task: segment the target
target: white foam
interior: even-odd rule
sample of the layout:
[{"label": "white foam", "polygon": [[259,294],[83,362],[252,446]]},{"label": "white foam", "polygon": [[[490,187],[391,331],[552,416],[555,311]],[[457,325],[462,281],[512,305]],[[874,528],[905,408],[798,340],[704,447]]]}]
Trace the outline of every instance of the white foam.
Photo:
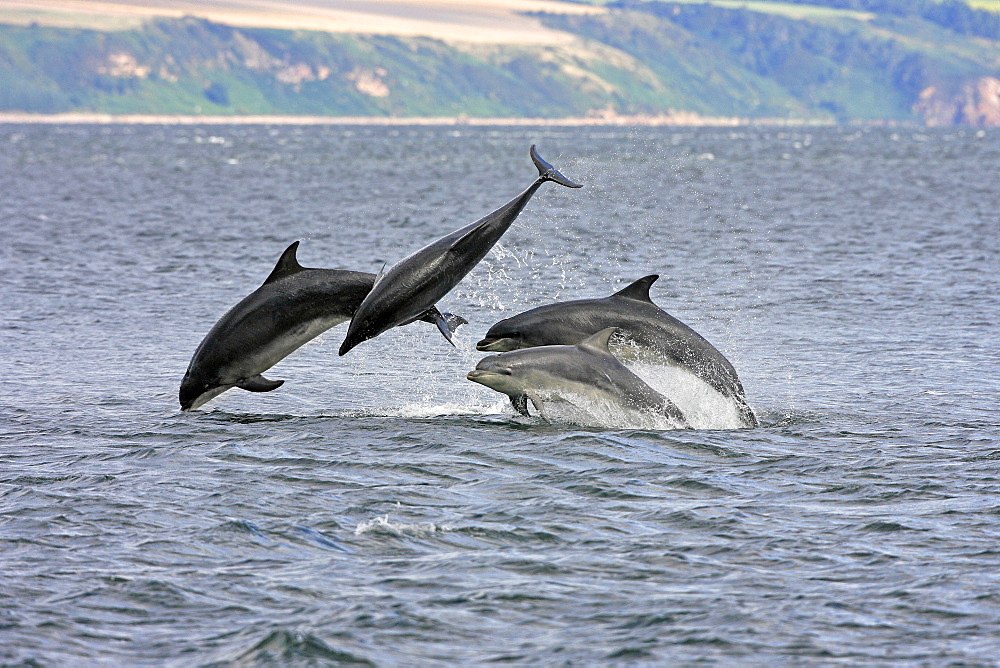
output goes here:
[{"label": "white foam", "polygon": [[[645,362],[629,362],[628,367],[654,389],[670,399],[681,411],[690,427],[696,429],[736,429],[744,427],[737,404],[688,371],[681,368]],[[542,405],[539,411],[533,404],[530,410],[548,422],[611,429],[644,429],[662,431],[683,428],[678,422],[657,412],[631,409],[604,398],[599,394],[582,391],[570,393],[561,392],[559,396],[536,394]]]},{"label": "white foam", "polygon": [[675,403],[693,428],[698,429],[737,429],[745,426],[740,417],[739,409],[734,401],[726,397],[689,371],[678,367],[654,364],[647,362],[630,362],[626,365],[646,383]]},{"label": "white foam", "polygon": [[681,427],[677,422],[665,416],[653,412],[628,409],[616,403],[597,400],[592,397],[573,395],[566,397],[567,401],[543,401],[542,416],[549,422],[574,424],[579,426],[616,429],[640,429],[661,431],[677,429]]},{"label": "white foam", "polygon": [[411,403],[405,405],[398,409],[397,416],[407,418],[424,418],[461,415],[488,415],[498,413],[502,408],[503,402],[493,405],[477,405],[450,403],[432,404]]},{"label": "white foam", "polygon": [[377,516],[373,519],[360,522],[353,533],[358,536],[370,533],[387,533],[397,535],[411,535],[422,536],[435,533],[440,529],[435,523],[410,523],[390,521],[388,514],[384,516]]}]

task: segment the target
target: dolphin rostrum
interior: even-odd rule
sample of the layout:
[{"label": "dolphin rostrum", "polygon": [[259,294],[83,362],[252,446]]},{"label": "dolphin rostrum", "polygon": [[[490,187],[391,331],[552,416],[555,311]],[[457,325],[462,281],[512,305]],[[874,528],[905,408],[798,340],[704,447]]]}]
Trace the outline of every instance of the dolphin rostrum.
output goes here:
[{"label": "dolphin rostrum", "polygon": [[527,405],[529,400],[542,415],[547,401],[575,402],[588,401],[668,418],[678,426],[689,427],[687,420],[675,404],[648,385],[609,352],[608,341],[617,328],[609,327],[573,345],[548,345],[491,355],[481,360],[467,378],[509,396],[512,405],[521,414],[528,415]]},{"label": "dolphin rostrum", "polygon": [[407,324],[425,313],[462,280],[482,259],[511,225],[539,187],[548,180],[570,188],[582,187],[568,179],[540,157],[533,144],[530,149],[530,156],[539,172],[537,179],[519,195],[503,206],[479,220],[440,238],[403,259],[381,274],[353,317],[346,336],[338,352],[343,355],[362,342],[375,337],[393,327]]},{"label": "dolphin rostrum", "polygon": [[[271,273],[261,286],[229,310],[212,328],[195,351],[180,386],[179,399],[182,410],[193,410],[232,387],[237,387],[253,392],[268,392],[281,386],[284,381],[264,378],[261,374],[300,347],[332,327],[350,319],[374,284],[375,274],[365,272],[301,267],[295,256],[299,242],[295,241],[285,250]],[[432,307],[415,318],[445,325],[450,331],[467,322],[459,316],[440,313]]]},{"label": "dolphin rostrum", "polygon": [[746,400],[744,390],[734,367],[713,345],[688,326],[664,311],[650,300],[649,289],[658,276],[654,274],[641,278],[609,297],[558,302],[541,306],[502,320],[494,325],[476,346],[479,351],[500,352],[540,346],[573,344],[607,327],[615,327],[619,329],[612,341],[612,351],[621,358],[637,357],[684,368],[735,403],[744,424],[753,427],[760,425],[756,415]]}]

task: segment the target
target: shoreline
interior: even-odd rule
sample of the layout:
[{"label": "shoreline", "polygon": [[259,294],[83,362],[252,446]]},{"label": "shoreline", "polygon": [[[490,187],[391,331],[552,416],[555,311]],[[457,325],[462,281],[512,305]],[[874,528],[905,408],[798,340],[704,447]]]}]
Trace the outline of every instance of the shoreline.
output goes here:
[{"label": "shoreline", "polygon": [[834,122],[818,119],[747,118],[733,117],[707,117],[689,113],[629,116],[604,114],[589,116],[554,118],[506,117],[472,117],[458,116],[424,117],[331,116],[309,115],[202,115],[158,114],[114,114],[83,112],[44,114],[21,112],[0,112],[0,124],[155,125],[351,125],[374,126],[532,126],[577,127],[600,126],[677,127],[810,126],[834,126]]}]

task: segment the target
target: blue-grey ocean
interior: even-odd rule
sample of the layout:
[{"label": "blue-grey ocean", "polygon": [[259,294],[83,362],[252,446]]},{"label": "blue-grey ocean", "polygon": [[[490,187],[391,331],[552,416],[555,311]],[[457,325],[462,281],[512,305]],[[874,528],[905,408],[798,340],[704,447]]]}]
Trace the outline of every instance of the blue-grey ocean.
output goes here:
[{"label": "blue-grey ocean", "polygon": [[[0,665],[152,665],[769,664],[996,664],[1000,648],[1000,131],[905,128],[687,128],[2,125],[0,134]],[[706,337],[733,362],[763,425],[754,429],[649,430],[518,417],[501,395],[464,378],[481,357],[473,346],[495,321],[546,302],[605,296],[654,272],[653,301]],[[177,388],[195,348],[221,314],[261,284],[288,243],[299,239],[302,265],[374,271],[495,209],[532,183],[531,143],[583,190],[544,185],[492,253],[438,305],[468,318],[452,347],[426,322],[397,328],[338,357],[347,325],[332,329],[265,374],[286,384],[267,395],[232,389],[193,413],[179,412]]]}]

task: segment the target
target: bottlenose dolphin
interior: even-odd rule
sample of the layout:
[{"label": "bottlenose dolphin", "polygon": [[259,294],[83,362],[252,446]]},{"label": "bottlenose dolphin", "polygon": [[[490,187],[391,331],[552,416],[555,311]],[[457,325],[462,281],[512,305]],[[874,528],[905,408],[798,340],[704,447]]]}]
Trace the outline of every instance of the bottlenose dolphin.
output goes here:
[{"label": "bottlenose dolphin", "polygon": [[612,351],[622,359],[637,358],[664,363],[684,368],[735,402],[743,422],[748,426],[759,426],[758,420],[745,398],[744,389],[732,364],[709,342],[688,326],[664,311],[650,300],[649,289],[659,276],[654,274],[641,278],[609,297],[561,302],[541,306],[500,321],[493,326],[476,346],[479,351],[499,352],[540,346],[573,344],[607,327],[617,327],[618,332],[612,341]]},{"label": "bottlenose dolphin", "polygon": [[[302,267],[296,259],[297,240],[285,250],[271,273],[261,286],[229,310],[212,328],[195,351],[180,386],[179,399],[182,410],[193,410],[232,387],[237,387],[253,392],[269,392],[281,386],[284,381],[266,379],[261,374],[301,346],[332,327],[350,319],[373,286],[376,275],[366,272]],[[431,307],[415,319],[444,324],[450,331],[467,322],[459,316],[439,313],[436,308]]]},{"label": "bottlenose dolphin", "polygon": [[528,415],[527,404],[529,400],[543,416],[546,401],[590,401],[669,418],[680,426],[687,427],[688,423],[676,405],[644,382],[609,352],[608,341],[617,328],[609,327],[573,345],[548,345],[491,355],[481,360],[467,378],[509,396],[512,406],[523,415]]},{"label": "bottlenose dolphin", "polygon": [[461,281],[482,259],[511,225],[539,187],[549,180],[567,187],[578,188],[582,186],[569,180],[540,157],[532,144],[529,154],[539,173],[537,179],[522,193],[500,208],[484,217],[435,241],[406,257],[381,274],[353,317],[346,336],[338,352],[343,355],[362,342],[375,337],[393,327],[407,324],[422,315]]}]

